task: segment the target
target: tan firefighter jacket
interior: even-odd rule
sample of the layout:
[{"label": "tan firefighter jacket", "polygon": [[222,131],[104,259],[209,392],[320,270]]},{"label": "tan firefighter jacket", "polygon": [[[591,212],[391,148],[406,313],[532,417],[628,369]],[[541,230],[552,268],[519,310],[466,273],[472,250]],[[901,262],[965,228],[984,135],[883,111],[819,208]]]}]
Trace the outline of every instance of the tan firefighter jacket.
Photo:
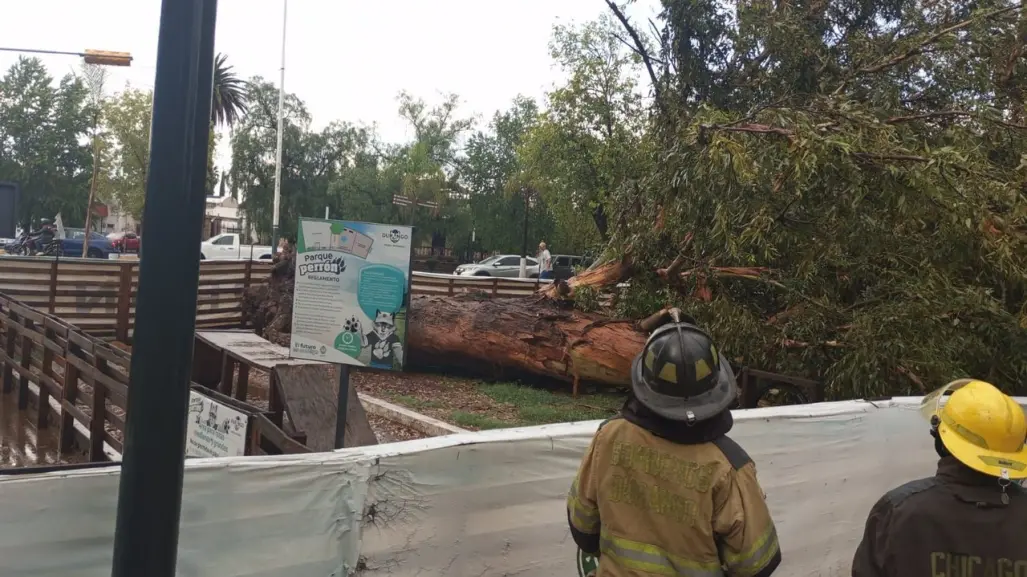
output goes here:
[{"label": "tan firefighter jacket", "polygon": [[598,536],[600,561],[597,577],[630,577],[655,575],[694,577],[764,577],[771,574],[781,561],[776,531],[757,478],[754,464],[742,448],[725,436],[707,444],[680,444],[657,436],[626,420],[618,417],[601,426],[586,453],[568,497],[568,514],[572,533]]}]

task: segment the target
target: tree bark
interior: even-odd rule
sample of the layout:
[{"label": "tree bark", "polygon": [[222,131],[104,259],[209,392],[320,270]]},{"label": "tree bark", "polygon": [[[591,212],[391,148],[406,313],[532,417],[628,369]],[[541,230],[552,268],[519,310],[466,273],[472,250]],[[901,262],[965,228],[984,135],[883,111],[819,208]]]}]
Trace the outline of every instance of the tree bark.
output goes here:
[{"label": "tree bark", "polygon": [[599,290],[616,285],[628,278],[632,271],[632,262],[629,256],[624,257],[599,264],[570,278],[567,282],[561,281],[554,282],[539,292],[547,298],[557,300],[561,299],[572,298],[576,287],[586,286]]},{"label": "tree bark", "polygon": [[646,337],[632,320],[607,318],[561,307],[549,301],[522,298],[484,299],[471,295],[455,296],[415,295],[411,297],[407,346],[410,363],[416,366],[455,367],[479,371],[498,368],[508,372],[531,374],[571,383],[586,382],[609,386],[625,386],[630,384],[630,368],[632,360],[642,348]]},{"label": "tree bark", "polygon": [[[487,298],[475,293],[454,296],[411,295],[407,322],[407,338],[405,355],[409,369],[436,368],[451,372],[467,372],[489,377],[531,375],[575,384],[588,383],[606,386],[625,386],[630,384],[631,361],[641,350],[647,335],[633,319],[616,319],[574,310],[558,297]],[[247,290],[242,303],[244,321],[263,337],[284,346],[289,346],[292,313],[294,253],[288,250],[275,257],[279,260],[267,281]],[[621,278],[631,268],[628,260],[622,258],[571,278],[570,286],[561,284],[565,291],[572,294],[574,285],[604,286]]]}]

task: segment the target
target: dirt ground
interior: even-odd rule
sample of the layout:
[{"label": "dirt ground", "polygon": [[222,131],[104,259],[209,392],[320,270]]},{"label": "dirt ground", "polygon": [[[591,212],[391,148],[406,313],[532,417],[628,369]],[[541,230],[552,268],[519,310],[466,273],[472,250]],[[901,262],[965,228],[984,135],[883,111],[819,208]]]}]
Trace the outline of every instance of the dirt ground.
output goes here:
[{"label": "dirt ground", "polygon": [[[469,430],[476,430],[535,425],[562,422],[602,419],[614,415],[623,402],[623,394],[582,394],[577,400],[565,393],[509,382],[485,382],[478,380],[437,374],[360,370],[352,371],[351,382],[360,392],[410,409]],[[381,442],[387,442],[423,438],[424,434],[380,417],[369,415],[370,424]],[[251,371],[249,378],[251,396],[249,402],[262,408],[267,406],[268,375],[259,371]]]},{"label": "dirt ground", "polygon": [[354,382],[360,392],[397,404],[438,419],[471,430],[537,425],[560,422],[602,419],[614,415],[623,402],[623,395],[607,393],[601,394],[583,394],[576,399],[559,390],[552,390],[511,382],[484,382],[479,380],[424,373],[392,373],[367,371],[355,373]]},{"label": "dirt ground", "polygon": [[[381,417],[368,414],[369,423],[380,443],[394,442],[422,438],[426,436],[422,433]],[[251,369],[248,380],[249,385],[247,402],[261,409],[268,409],[269,373]],[[238,370],[236,370],[235,379],[238,375]]]},{"label": "dirt ground", "polygon": [[368,415],[369,422],[380,444],[403,441],[427,437],[423,433],[406,427],[384,418],[374,415]]}]

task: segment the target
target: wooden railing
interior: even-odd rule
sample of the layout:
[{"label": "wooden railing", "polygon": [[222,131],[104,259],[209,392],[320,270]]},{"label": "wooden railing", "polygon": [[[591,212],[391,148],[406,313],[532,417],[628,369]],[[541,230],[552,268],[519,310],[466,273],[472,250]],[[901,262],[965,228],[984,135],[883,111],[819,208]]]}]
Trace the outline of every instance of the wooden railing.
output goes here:
[{"label": "wooden railing", "polygon": [[[124,342],[130,340],[134,327],[136,289],[138,285],[139,261],[128,261],[69,258],[0,256],[0,293],[15,298],[23,304],[55,316],[95,336],[112,337]],[[270,263],[250,260],[234,261],[201,261],[200,268],[196,324],[198,328],[237,328],[242,324],[241,297],[247,287],[265,279],[270,269]]]},{"label": "wooden railing", "polygon": [[493,252],[467,251],[458,251],[453,249],[421,246],[422,247],[414,247],[413,252],[415,259],[428,259],[432,258],[439,259],[446,259],[467,262],[477,262],[493,255]]},{"label": "wooden railing", "polygon": [[41,313],[13,299],[0,295],[0,324],[4,337],[4,349],[0,356],[3,368],[3,394],[16,393],[18,409],[24,411],[30,410],[30,400],[35,402],[33,419],[37,432],[58,425],[58,451],[61,458],[77,454],[89,461],[108,460],[112,452],[121,453],[130,359],[127,353],[90,336],[52,316]]},{"label": "wooden railing", "polygon": [[[119,457],[122,452],[131,358],[128,351],[90,335],[54,316],[40,312],[15,299],[0,294],[0,330],[4,345],[0,355],[3,396],[15,394],[18,410],[23,413],[22,425],[34,425],[37,440],[44,430],[59,426],[56,444],[59,460],[98,462]],[[306,448],[289,438],[267,418],[269,413],[251,405],[219,395],[194,384],[202,392],[249,415],[252,423],[248,451],[259,446],[262,452],[303,452]]]},{"label": "wooden railing", "polygon": [[465,293],[481,293],[493,297],[505,297],[528,296],[550,283],[548,280],[449,275],[414,272],[412,280],[412,294],[423,294],[453,295]]},{"label": "wooden railing", "polygon": [[[60,318],[66,323],[80,328],[89,334],[129,342],[134,328],[135,301],[139,272],[139,261],[66,258],[2,256],[0,260],[0,293],[16,299],[24,305]],[[242,326],[241,296],[248,287],[266,280],[271,265],[264,261],[201,261],[200,266],[196,328],[237,328]],[[450,295],[474,292],[496,297],[528,296],[549,281],[508,278],[458,276],[413,272],[412,293]]]}]

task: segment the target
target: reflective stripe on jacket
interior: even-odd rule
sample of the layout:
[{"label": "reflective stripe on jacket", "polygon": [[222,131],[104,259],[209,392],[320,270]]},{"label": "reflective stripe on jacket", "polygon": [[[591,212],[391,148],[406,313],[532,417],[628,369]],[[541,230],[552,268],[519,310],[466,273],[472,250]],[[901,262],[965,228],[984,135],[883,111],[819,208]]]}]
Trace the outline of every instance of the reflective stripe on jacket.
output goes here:
[{"label": "reflective stripe on jacket", "polygon": [[710,443],[689,445],[676,443],[656,436],[645,429],[623,419],[613,419],[602,426],[590,444],[568,496],[568,518],[577,542],[579,535],[597,536],[600,559],[598,577],[629,577],[653,575],[693,577],[767,577],[780,564],[780,551],[776,531],[756,476],[755,466],[743,449],[725,436]]}]

